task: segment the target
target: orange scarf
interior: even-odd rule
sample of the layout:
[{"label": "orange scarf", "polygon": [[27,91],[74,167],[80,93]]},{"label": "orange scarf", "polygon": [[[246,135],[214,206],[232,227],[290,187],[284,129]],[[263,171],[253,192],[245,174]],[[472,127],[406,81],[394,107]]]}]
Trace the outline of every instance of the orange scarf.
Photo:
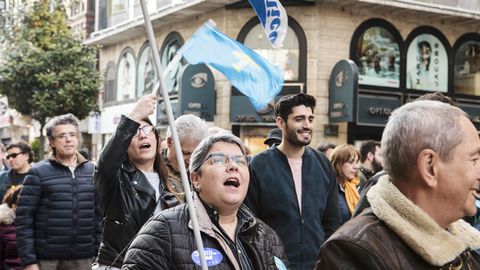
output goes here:
[{"label": "orange scarf", "polygon": [[344,189],[347,205],[351,214],[354,210],[358,202],[359,202],[360,196],[356,188],[360,181],[358,178],[353,178],[355,179],[345,181],[342,185],[343,189]]}]

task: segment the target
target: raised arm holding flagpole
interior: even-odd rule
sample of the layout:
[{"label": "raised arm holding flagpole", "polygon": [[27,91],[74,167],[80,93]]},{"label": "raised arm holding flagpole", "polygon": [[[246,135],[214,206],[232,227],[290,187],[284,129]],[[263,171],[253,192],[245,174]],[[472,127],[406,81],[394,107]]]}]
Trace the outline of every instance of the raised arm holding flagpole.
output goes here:
[{"label": "raised arm holding flagpole", "polygon": [[[168,120],[170,127],[175,148],[178,165],[181,176],[190,216],[192,221],[195,238],[202,268],[202,270],[208,269],[205,257],[203,245],[198,224],[197,216],[193,204],[192,196],[186,170],[183,159],[183,155],[181,148],[177,131],[174,124],[174,119],[168,92],[168,89],[166,89],[163,77],[161,64],[157,46],[145,0],[139,0],[140,2],[145,22],[145,26],[156,69],[157,74],[160,84],[160,86],[166,109]],[[157,89],[153,89],[152,93],[156,93]]]},{"label": "raised arm holding flagpole", "polygon": [[[248,96],[253,106],[258,110],[267,105],[281,90],[283,83],[282,71],[277,67],[273,65],[250,49],[230,38],[216,29],[212,23],[205,23],[178,52],[176,58],[183,56],[192,64],[203,63],[209,64],[224,74],[240,92]],[[194,207],[189,183],[177,132],[175,128],[173,114],[168,94],[168,90],[166,89],[154,34],[147,9],[144,0],[139,0],[141,5],[150,46],[159,80],[166,109],[168,120],[171,130],[180,172],[193,228],[199,258],[203,270],[208,269],[196,214]],[[275,19],[276,13],[271,10],[266,13],[270,17],[269,22],[272,29],[279,26],[281,22],[287,23],[285,19]],[[270,41],[283,42],[284,36],[282,28],[278,28],[278,33],[269,33]],[[213,254],[209,249],[209,258]]]}]

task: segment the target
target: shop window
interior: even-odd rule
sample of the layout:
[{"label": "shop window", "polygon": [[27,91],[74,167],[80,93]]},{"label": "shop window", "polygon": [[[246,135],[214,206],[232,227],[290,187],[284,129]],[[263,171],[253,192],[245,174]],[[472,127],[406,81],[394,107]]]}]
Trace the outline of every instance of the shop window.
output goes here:
[{"label": "shop window", "polygon": [[480,96],[480,35],[475,33],[470,33],[464,35],[458,39],[454,46],[453,50],[455,57],[453,61],[454,65],[453,76],[454,86],[453,86],[455,94],[463,94]]},{"label": "shop window", "polygon": [[154,64],[153,57],[149,44],[145,43],[140,51],[140,54],[138,59],[137,84],[137,96],[141,96],[152,93],[153,89],[158,88],[158,82],[157,75]]},{"label": "shop window", "polygon": [[301,27],[293,18],[289,17],[288,20],[289,26],[283,48],[279,49],[273,49],[268,39],[264,30],[257,17],[253,17],[241,30],[237,40],[241,42],[265,58],[271,63],[280,67],[283,71],[283,76],[286,83],[293,82],[299,82],[305,84],[306,80],[306,40],[305,35]]},{"label": "shop window", "polygon": [[117,101],[121,101],[128,100],[135,98],[135,79],[136,75],[135,66],[135,59],[133,54],[133,50],[127,47],[122,53],[118,62],[117,75],[117,95],[116,97]]},{"label": "shop window", "polygon": [[165,85],[169,93],[178,93],[181,76],[184,68],[187,64],[183,58],[177,59],[179,61],[172,62],[177,52],[185,42],[178,32],[172,32],[168,34],[160,50],[161,64],[164,71]]},{"label": "shop window", "polygon": [[399,88],[400,84],[402,51],[401,50],[402,39],[398,31],[393,25],[386,21],[381,19],[371,19],[361,24],[354,33],[351,42],[350,55],[351,59],[355,62],[358,68],[359,78],[359,85],[365,85],[383,88],[387,87],[392,88]]},{"label": "shop window", "polygon": [[406,43],[407,47],[406,58],[406,88],[410,90],[436,91],[443,92],[448,92],[449,76],[449,54],[450,47],[446,39],[441,32],[431,27],[424,26],[416,29],[408,36]]},{"label": "shop window", "polygon": [[110,102],[115,101],[116,97],[116,93],[115,82],[116,81],[115,74],[115,65],[112,61],[107,65],[106,74],[105,72],[104,92],[104,102]]}]

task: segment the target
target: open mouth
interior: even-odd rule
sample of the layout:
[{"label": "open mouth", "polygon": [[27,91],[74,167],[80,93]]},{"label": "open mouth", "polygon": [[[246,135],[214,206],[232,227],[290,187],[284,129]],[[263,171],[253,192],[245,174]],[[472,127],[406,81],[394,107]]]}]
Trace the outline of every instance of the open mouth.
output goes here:
[{"label": "open mouth", "polygon": [[235,178],[231,178],[227,179],[224,183],[224,186],[232,186],[236,188],[238,188],[240,185],[239,180]]},{"label": "open mouth", "polygon": [[140,149],[148,149],[152,146],[148,143],[144,143],[140,145]]}]

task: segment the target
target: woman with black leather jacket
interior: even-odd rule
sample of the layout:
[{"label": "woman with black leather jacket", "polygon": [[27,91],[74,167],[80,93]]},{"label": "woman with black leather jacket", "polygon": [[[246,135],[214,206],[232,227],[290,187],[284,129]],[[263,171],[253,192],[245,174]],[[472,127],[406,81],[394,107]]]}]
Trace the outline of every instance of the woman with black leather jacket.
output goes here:
[{"label": "woman with black leather jacket", "polygon": [[176,205],[180,203],[178,194],[174,193],[171,185],[168,181],[168,172],[159,152],[159,136],[154,126],[148,118],[154,111],[157,102],[156,95],[147,95],[140,98],[131,112],[128,116],[122,115],[114,134],[101,152],[94,178],[96,188],[99,194],[103,219],[103,237],[98,256],[92,269],[115,269],[119,269],[122,264],[124,250],[142,226],[153,214]]}]

